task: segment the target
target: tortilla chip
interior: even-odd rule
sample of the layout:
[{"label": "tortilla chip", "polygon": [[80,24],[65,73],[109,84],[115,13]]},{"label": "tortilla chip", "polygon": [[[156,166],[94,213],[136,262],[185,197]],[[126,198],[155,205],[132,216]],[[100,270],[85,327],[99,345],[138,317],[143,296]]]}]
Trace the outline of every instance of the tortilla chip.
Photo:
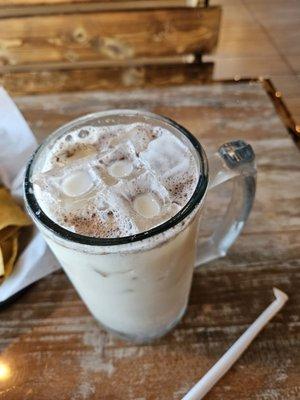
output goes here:
[{"label": "tortilla chip", "polygon": [[29,218],[21,208],[15,201],[6,188],[0,186],[0,283],[12,273],[13,267],[17,257],[18,249],[18,241],[19,229],[22,227],[31,225],[31,221]]},{"label": "tortilla chip", "polygon": [[0,279],[3,275],[4,277],[5,272],[4,265],[4,260],[1,248],[0,246]]},{"label": "tortilla chip", "polygon": [[14,264],[17,256],[18,248],[18,234],[17,234],[12,237],[1,244],[1,250],[2,262],[4,265],[4,276],[6,277],[10,275],[13,269]]},{"label": "tortilla chip", "polygon": [[2,187],[0,190],[0,231],[5,228],[9,226],[18,226],[18,227],[31,225],[31,222],[29,218],[16,203],[15,201],[8,191],[8,190]]},{"label": "tortilla chip", "polygon": [[1,243],[7,240],[11,237],[17,233],[20,228],[16,226],[7,226],[7,227],[1,230],[0,231],[0,245],[1,247]]}]

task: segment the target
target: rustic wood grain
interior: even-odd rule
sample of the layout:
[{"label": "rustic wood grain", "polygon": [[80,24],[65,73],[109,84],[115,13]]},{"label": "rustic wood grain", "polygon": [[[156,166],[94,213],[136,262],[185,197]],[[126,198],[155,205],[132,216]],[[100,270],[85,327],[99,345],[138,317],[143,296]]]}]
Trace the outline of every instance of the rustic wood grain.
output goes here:
[{"label": "rustic wood grain", "polygon": [[0,1],[0,18],[41,15],[60,14],[72,14],[80,12],[82,13],[113,10],[134,10],[160,8],[197,7],[205,7],[207,2],[200,0],[112,0],[94,1],[85,0],[84,2],[75,0],[63,1],[51,1],[42,3],[44,4],[37,3],[19,2],[14,5],[2,5]]},{"label": "rustic wood grain", "polygon": [[14,95],[35,94],[55,93],[71,91],[106,90],[111,90],[141,87],[166,86],[172,84],[195,83],[204,82],[211,79],[213,70],[213,63],[194,64],[176,64],[139,66],[88,68],[80,69],[26,72],[20,72],[0,74],[0,85],[4,86],[9,93]]},{"label": "rustic wood grain", "polygon": [[31,0],[27,1],[23,0],[7,3],[7,0],[0,0],[0,18],[41,15],[75,13],[79,12],[83,13],[90,12],[114,10],[133,10],[144,9],[165,8],[188,7],[206,7],[206,3],[205,0],[104,0],[100,1],[94,0],[50,0],[46,1],[38,0]]},{"label": "rustic wood grain", "polygon": [[[8,6],[15,5],[29,7],[33,5],[42,5],[57,4],[61,4],[94,3],[118,3],[116,2],[125,3],[129,0],[0,0],[0,6]],[[152,0],[155,4],[155,2],[159,4],[163,1],[167,4],[168,3],[172,3],[173,0]],[[196,5],[202,5],[206,2],[203,0],[199,0]],[[147,0],[134,0],[138,3],[142,3],[147,2]],[[188,1],[182,0],[182,3],[188,3]]]},{"label": "rustic wood grain", "polygon": [[[98,0],[0,0],[0,6],[18,5],[27,6],[35,5],[40,4],[44,5],[51,4],[59,4],[64,3],[62,4],[73,3],[79,3],[77,2],[86,3],[91,3],[100,1]],[[101,2],[108,2],[113,1],[115,0],[101,0]]]},{"label": "rustic wood grain", "polygon": [[272,100],[275,108],[277,112],[287,129],[293,140],[300,150],[300,131],[299,124],[297,119],[297,115],[294,114],[290,108],[289,97],[283,96],[283,95],[280,89],[285,89],[280,85],[280,81],[274,82],[268,79],[267,80],[263,80],[263,84],[268,94]]},{"label": "rustic wood grain", "polygon": [[108,60],[113,61],[138,59],[142,57],[159,57],[180,55],[194,53],[205,53],[211,51],[217,41],[220,17],[220,7],[211,7],[209,8],[188,8],[174,9],[102,12],[89,13],[85,14],[79,13],[67,15],[56,15],[33,17],[7,18],[0,19],[0,68],[6,66],[6,72],[9,66],[30,65],[34,71],[34,64],[44,63],[47,70],[47,63],[60,63],[71,64],[75,62]]},{"label": "rustic wood grain", "polygon": [[[63,273],[58,272],[38,282],[12,305],[0,311],[0,361],[11,368],[11,378],[0,383],[0,399],[11,400],[85,399],[110,400],[162,400],[179,399],[245,329],[272,300],[272,287],[276,286],[290,294],[290,300],[282,311],[265,329],[245,354],[206,398],[214,400],[295,400],[300,398],[299,376],[300,372],[299,286],[300,254],[300,219],[299,206],[300,156],[275,111],[263,87],[258,83],[215,83],[204,85],[189,85],[159,89],[136,90],[113,92],[98,92],[18,97],[17,102],[40,141],[56,127],[80,115],[109,108],[128,107],[142,107],[167,115],[185,126],[199,138],[209,155],[222,143],[234,138],[243,138],[251,143],[256,153],[258,172],[258,189],[254,209],[242,235],[225,258],[202,267],[195,273],[188,311],[180,324],[171,334],[151,345],[135,345],[118,340],[103,331],[92,318]],[[208,234],[226,204],[225,195],[229,188],[208,194],[206,215],[201,226],[203,232]]]}]

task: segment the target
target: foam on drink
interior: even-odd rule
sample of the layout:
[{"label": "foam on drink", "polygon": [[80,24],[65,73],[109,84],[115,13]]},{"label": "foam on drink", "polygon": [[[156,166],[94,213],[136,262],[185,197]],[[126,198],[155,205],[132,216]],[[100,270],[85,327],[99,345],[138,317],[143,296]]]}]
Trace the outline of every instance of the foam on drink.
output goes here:
[{"label": "foam on drink", "polygon": [[42,170],[33,176],[35,194],[42,209],[51,219],[68,230],[88,236],[106,238],[127,236],[148,230],[168,220],[182,209],[194,192],[199,173],[195,159],[188,146],[167,130],[161,127],[154,127],[145,123],[136,123],[101,127],[89,126],[69,132],[57,139],[48,152]]}]

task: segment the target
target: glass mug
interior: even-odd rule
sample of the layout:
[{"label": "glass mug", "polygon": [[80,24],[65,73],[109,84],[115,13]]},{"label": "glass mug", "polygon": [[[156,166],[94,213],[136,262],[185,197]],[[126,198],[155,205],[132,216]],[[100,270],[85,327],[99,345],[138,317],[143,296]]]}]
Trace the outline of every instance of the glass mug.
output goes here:
[{"label": "glass mug", "polygon": [[[241,140],[230,142],[221,146],[208,162],[205,152],[196,138],[184,128],[170,119],[146,111],[128,110],[111,110],[88,115],[75,120],[59,128],[40,145],[28,163],[25,176],[24,188],[25,202],[27,210],[93,316],[105,328],[123,338],[139,342],[145,342],[162,336],[177,324],[185,312],[189,296],[194,268],[209,261],[224,256],[241,231],[250,212],[254,199],[256,183],[256,172],[254,164],[254,154],[250,145]],[[56,139],[68,132],[86,125],[101,126],[136,123],[145,122],[151,125],[165,128],[188,146],[197,162],[200,173],[196,188],[188,202],[177,214],[167,221],[147,231],[130,236],[117,238],[98,238],[85,236],[69,231],[52,221],[41,209],[35,196],[31,176],[42,169],[45,156]],[[202,243],[198,239],[199,220],[203,203],[208,190],[230,179],[234,180],[232,195],[226,214],[210,238]]]}]

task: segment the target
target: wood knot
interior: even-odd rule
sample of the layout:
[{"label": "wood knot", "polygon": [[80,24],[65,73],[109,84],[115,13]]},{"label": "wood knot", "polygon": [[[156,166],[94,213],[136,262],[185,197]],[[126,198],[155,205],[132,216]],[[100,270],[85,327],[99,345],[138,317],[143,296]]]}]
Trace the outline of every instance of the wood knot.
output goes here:
[{"label": "wood knot", "polygon": [[84,44],[85,43],[88,41],[88,35],[86,31],[83,27],[78,27],[73,31],[73,35],[72,35],[74,40],[78,43]]},{"label": "wood knot", "polygon": [[62,38],[56,37],[52,37],[54,38],[49,38],[47,39],[48,43],[49,43],[56,46],[61,46],[63,45],[63,41]]},{"label": "wood knot", "polygon": [[77,61],[79,57],[78,54],[73,51],[68,51],[65,53],[65,57],[68,61],[73,62]]},{"label": "wood knot", "polygon": [[7,57],[0,54],[0,66],[5,66],[9,64],[9,61]]},{"label": "wood knot", "polygon": [[97,37],[93,42],[93,47],[99,52],[109,59],[113,59],[120,60],[125,59],[132,58],[134,54],[133,48],[128,44],[124,42],[119,39],[111,37]]},{"label": "wood knot", "polygon": [[145,79],[145,72],[144,68],[135,68],[134,67],[126,69],[122,75],[122,83],[126,86],[128,87],[133,86],[138,86],[144,83]]},{"label": "wood knot", "polygon": [[23,40],[19,39],[1,39],[0,42],[0,50],[5,50],[13,48],[21,47],[23,43]]}]

